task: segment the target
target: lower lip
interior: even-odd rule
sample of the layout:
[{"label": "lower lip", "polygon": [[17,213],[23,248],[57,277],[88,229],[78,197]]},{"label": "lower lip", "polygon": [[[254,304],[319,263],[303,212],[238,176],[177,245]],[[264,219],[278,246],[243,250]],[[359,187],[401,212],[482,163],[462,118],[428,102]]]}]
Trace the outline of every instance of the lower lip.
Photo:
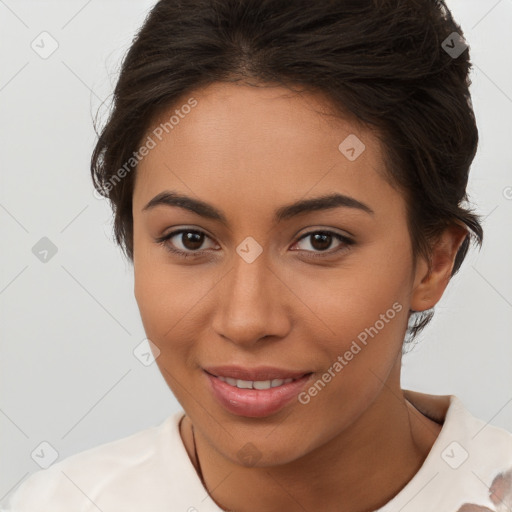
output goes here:
[{"label": "lower lip", "polygon": [[241,416],[252,417],[264,417],[279,411],[292,400],[296,397],[301,390],[311,378],[312,374],[305,375],[304,377],[283,385],[263,390],[237,388],[205,372],[210,384],[210,388],[214,396],[220,404],[230,412]]}]

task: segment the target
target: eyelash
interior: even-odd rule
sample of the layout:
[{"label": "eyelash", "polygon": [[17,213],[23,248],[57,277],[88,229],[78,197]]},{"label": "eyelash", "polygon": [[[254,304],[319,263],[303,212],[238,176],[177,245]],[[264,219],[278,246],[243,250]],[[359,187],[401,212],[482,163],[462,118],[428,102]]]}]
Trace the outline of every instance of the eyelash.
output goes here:
[{"label": "eyelash", "polygon": [[[354,240],[335,232],[326,230],[318,230],[309,232],[301,236],[296,243],[307,237],[317,234],[331,235],[344,244],[334,251],[304,251],[310,254],[307,256],[310,258],[327,257],[340,252],[344,252],[350,250],[350,246],[355,244]],[[186,233],[193,233],[202,234],[209,238],[210,238],[207,234],[202,231],[193,229],[181,229],[155,239],[156,243],[163,246],[168,251],[184,258],[196,258],[202,256],[205,251],[195,251],[189,252],[183,251],[172,246],[168,242],[170,239],[179,234]]]}]

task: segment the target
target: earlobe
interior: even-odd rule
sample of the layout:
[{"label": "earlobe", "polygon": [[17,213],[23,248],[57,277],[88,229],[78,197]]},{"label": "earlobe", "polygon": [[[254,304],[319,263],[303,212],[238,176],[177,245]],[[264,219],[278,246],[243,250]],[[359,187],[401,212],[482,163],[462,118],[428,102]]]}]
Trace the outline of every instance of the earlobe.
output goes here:
[{"label": "earlobe", "polygon": [[416,270],[415,285],[412,292],[411,303],[411,310],[416,311],[424,311],[433,308],[441,298],[450,280],[452,271],[457,253],[464,240],[468,235],[468,231],[464,226],[457,224],[453,224],[445,229],[443,232],[433,244],[431,252],[431,260],[430,264],[423,258],[418,262]]}]

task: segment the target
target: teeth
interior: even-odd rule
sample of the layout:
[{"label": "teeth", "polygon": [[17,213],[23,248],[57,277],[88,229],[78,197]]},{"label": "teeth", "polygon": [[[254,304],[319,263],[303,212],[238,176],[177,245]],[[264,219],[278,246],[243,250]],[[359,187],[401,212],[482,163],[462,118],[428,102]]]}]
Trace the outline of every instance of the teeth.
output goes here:
[{"label": "teeth", "polygon": [[291,382],[296,379],[289,378],[285,379],[276,379],[264,381],[249,381],[238,379],[231,378],[227,377],[217,376],[220,380],[227,383],[232,386],[237,387],[241,389],[253,389],[262,390],[277,387],[287,383]]}]

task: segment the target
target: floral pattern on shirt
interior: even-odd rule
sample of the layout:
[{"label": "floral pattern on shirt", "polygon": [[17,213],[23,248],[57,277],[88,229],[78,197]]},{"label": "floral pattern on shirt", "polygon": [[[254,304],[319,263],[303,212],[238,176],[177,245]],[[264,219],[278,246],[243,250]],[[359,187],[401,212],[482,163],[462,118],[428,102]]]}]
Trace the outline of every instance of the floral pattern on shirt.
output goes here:
[{"label": "floral pattern on shirt", "polygon": [[494,509],[479,505],[467,503],[460,507],[457,512],[512,512],[512,468],[507,471],[499,473],[494,479],[489,491],[489,496],[495,507]]}]

